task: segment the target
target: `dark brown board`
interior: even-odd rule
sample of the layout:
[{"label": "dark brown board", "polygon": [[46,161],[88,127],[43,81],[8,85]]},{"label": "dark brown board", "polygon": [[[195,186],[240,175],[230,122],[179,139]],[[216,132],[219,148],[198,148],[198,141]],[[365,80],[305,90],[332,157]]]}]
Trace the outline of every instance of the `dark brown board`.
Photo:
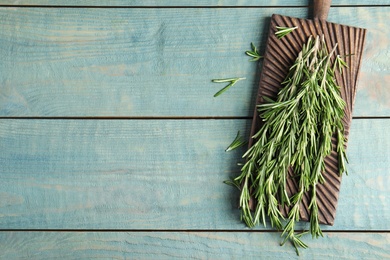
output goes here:
[{"label": "dark brown board", "polygon": [[[265,51],[263,65],[261,73],[256,105],[263,103],[263,96],[275,98],[279,89],[295,59],[310,36],[324,35],[327,47],[329,52],[338,43],[336,54],[340,54],[347,63],[349,68],[344,69],[342,74],[336,72],[336,79],[337,83],[341,88],[341,94],[347,105],[345,111],[344,123],[345,131],[345,136],[348,137],[352,116],[352,111],[355,97],[358,78],[366,32],[365,29],[353,27],[327,22],[323,20],[312,20],[302,19],[278,15],[274,14],[271,19],[269,34]],[[331,155],[326,160],[326,170],[324,174],[326,182],[318,187],[317,192],[319,211],[319,217],[320,223],[324,224],[333,225],[335,219],[338,197],[340,189],[341,179],[338,173],[338,160],[335,148]],[[276,26],[291,27],[297,26],[298,28],[283,38],[279,39],[275,36]],[[309,197],[306,195],[301,210],[301,219],[304,221],[309,221],[310,215],[308,208]],[[251,136],[258,130],[261,122],[260,122],[256,109],[255,110],[251,132]],[[297,189],[297,183],[292,177],[288,181],[289,194],[293,194]],[[254,141],[251,139],[249,145]],[[287,214],[288,209],[283,213]]]}]

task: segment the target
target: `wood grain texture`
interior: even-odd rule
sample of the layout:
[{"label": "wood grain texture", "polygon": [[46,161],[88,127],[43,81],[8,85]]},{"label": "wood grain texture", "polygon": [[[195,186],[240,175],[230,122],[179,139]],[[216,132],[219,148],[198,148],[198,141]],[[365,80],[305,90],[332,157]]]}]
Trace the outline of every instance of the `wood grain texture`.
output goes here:
[{"label": "wood grain texture", "polygon": [[160,232],[156,233],[146,232],[122,232],[118,233],[110,232],[62,232],[58,233],[50,232],[1,232],[0,238],[0,259],[54,259],[58,258],[73,259],[92,259],[96,258],[125,259],[234,259],[242,258],[247,259],[382,259],[390,259],[390,233],[325,233],[323,238],[313,240],[309,236],[302,239],[310,245],[309,249],[301,251],[301,257],[296,256],[290,245],[278,246],[279,233],[190,232]]},{"label": "wood grain texture", "polygon": [[[248,133],[251,120],[20,120],[2,119],[0,123],[0,178],[3,182],[0,186],[0,229],[146,229],[151,230],[180,229],[245,230],[244,224],[240,221],[237,207],[238,191],[221,182],[238,174],[240,158],[243,151],[223,152],[239,130]],[[390,162],[390,141],[386,130],[390,127],[390,120],[381,119],[371,120],[353,120],[348,149],[350,176],[343,178],[335,226],[323,228],[329,230],[390,230],[390,183],[388,166]]]},{"label": "wood grain texture", "polygon": [[[0,9],[0,117],[139,117],[139,120],[80,120],[0,119],[0,246],[0,259],[84,259],[97,258],[134,259],[235,259],[239,258],[298,259],[290,246],[279,248],[279,234],[260,227],[251,231],[240,221],[237,207],[238,191],[222,183],[225,179],[237,175],[243,149],[227,153],[223,152],[239,130],[248,136],[251,120],[242,119],[220,120],[192,120],[185,117],[247,117],[252,116],[260,69],[243,54],[252,42],[264,49],[271,15],[275,13],[304,18],[308,15],[306,0],[273,0],[267,1],[245,0],[187,0],[112,0],[104,1],[82,0],[0,0],[0,5],[15,5]],[[389,170],[390,158],[389,119],[353,119],[348,148],[350,177],[343,177],[335,225],[323,228],[325,237],[317,240],[306,237],[311,249],[302,251],[301,259],[389,259],[390,229],[390,185]],[[390,77],[390,30],[388,26],[390,11],[388,0],[333,0],[329,21],[367,28],[368,34],[354,111],[354,117],[390,117],[389,91]],[[223,86],[211,83],[212,78],[243,76],[247,78],[216,99],[211,96]],[[4,232],[11,229],[41,229],[40,232]],[[178,116],[184,120],[167,120],[163,118]],[[71,229],[97,232],[63,232]],[[92,8],[97,5],[118,8]],[[39,5],[47,5],[53,8],[40,8]],[[81,8],[62,8],[76,5]],[[46,229],[60,229],[52,233]],[[305,223],[298,228],[309,228]]]},{"label": "wood grain texture", "polygon": [[[0,33],[0,56],[2,61],[0,65],[0,82],[2,89],[0,96],[0,116],[122,116],[136,117],[153,116],[252,116],[259,74],[256,64],[248,62],[248,58],[244,53],[251,41],[264,48],[269,24],[269,17],[274,13],[297,17],[307,17],[307,8],[236,8],[220,9],[216,8],[164,9],[155,8],[139,9],[97,9],[83,8],[79,9],[47,8],[0,8],[0,18],[2,29]],[[368,32],[355,108],[354,116],[390,116],[390,107],[387,86],[390,82],[389,45],[390,30],[386,19],[390,14],[390,7],[340,7],[331,9],[329,17],[330,21],[367,28]],[[219,98],[213,98],[213,94],[221,88],[221,84],[210,83],[212,78],[237,77],[247,77]]]},{"label": "wood grain texture", "polygon": [[[289,0],[288,2],[284,0],[271,0],[267,1],[247,0],[188,0],[184,1],[180,0],[107,0],[103,1],[89,0],[19,0],[0,0],[0,5],[15,5],[20,6],[39,5],[62,6],[88,6],[90,7],[97,6],[159,6],[163,7],[170,6],[197,6],[201,7],[208,6],[259,6],[265,7],[270,6],[307,6],[309,2],[308,0]],[[352,6],[359,5],[387,5],[390,3],[386,0],[333,0],[333,6],[342,5],[348,5]]]}]

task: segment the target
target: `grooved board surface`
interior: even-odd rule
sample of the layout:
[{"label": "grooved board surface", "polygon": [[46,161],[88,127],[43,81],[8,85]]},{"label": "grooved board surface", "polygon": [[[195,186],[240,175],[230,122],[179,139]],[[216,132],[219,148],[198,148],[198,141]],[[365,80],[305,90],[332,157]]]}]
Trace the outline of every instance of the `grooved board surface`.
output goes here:
[{"label": "grooved board surface", "polygon": [[[343,122],[345,135],[348,137],[352,116],[352,112],[355,99],[357,84],[364,45],[366,33],[365,29],[353,27],[317,20],[313,20],[301,19],[273,14],[271,21],[269,34],[264,55],[264,62],[261,74],[257,99],[256,104],[260,104],[264,103],[263,96],[276,100],[276,96],[280,89],[281,83],[285,81],[289,68],[293,65],[296,58],[301,50],[303,45],[307,43],[309,37],[315,37],[324,38],[329,53],[337,46],[332,61],[333,65],[335,55],[340,55],[349,66],[343,69],[343,73],[335,72],[336,81],[340,89],[341,95],[346,104],[346,106],[344,110],[345,114]],[[325,172],[323,175],[326,182],[318,185],[317,196],[318,200],[319,222],[324,224],[333,225],[336,212],[341,180],[338,169],[338,155],[335,145],[331,154],[325,159]],[[307,193],[302,202],[302,206],[300,210],[301,220],[310,221],[310,210],[308,209],[311,197]],[[287,181],[287,186],[291,195],[297,193],[298,187],[298,182],[293,173]],[[275,34],[277,26],[291,28],[296,27],[298,28],[281,39],[278,39]],[[261,124],[257,111],[255,111],[252,126],[251,136],[254,136]],[[256,140],[251,139],[250,144]]]},{"label": "grooved board surface", "polygon": [[[224,151],[239,131],[244,138],[249,139],[262,63],[248,62],[249,58],[244,53],[253,41],[263,54],[272,14],[308,18],[308,1],[298,0],[289,1],[219,0],[156,1],[120,0],[99,1],[85,0],[0,0],[0,259],[88,259],[92,258],[139,259],[292,259],[389,259],[390,206],[389,150],[390,106],[389,100],[390,68],[390,30],[388,24],[390,5],[386,0],[334,0],[327,20],[335,23],[367,28],[367,33],[348,142],[349,176],[343,177],[338,200],[338,209],[333,227],[323,225],[324,237],[312,240],[310,236],[304,237],[310,248],[301,252],[301,257],[297,258],[291,245],[279,246],[280,235],[269,226],[249,229],[240,221],[240,213],[237,207],[239,191],[222,183],[239,172],[245,147],[228,153]],[[212,78],[247,77],[219,97],[212,96],[225,85],[212,83]],[[300,223],[298,229],[308,229],[307,223]]]}]

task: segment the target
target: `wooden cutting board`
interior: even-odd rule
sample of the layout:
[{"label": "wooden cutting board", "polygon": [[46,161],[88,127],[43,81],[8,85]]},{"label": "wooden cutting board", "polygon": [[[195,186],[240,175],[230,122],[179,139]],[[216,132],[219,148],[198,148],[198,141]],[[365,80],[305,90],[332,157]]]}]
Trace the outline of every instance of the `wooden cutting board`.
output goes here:
[{"label": "wooden cutting board", "polygon": [[[295,59],[310,36],[324,35],[329,53],[336,43],[339,44],[335,53],[341,55],[349,67],[344,69],[342,74],[336,71],[336,80],[341,89],[342,98],[346,101],[345,115],[343,123],[345,128],[345,136],[348,137],[352,116],[352,112],[365,39],[366,31],[365,29],[332,23],[326,21],[331,1],[314,1],[314,19],[312,20],[295,18],[274,14],[271,19],[269,34],[265,51],[263,65],[261,73],[256,105],[264,103],[262,96],[276,97],[279,89]],[[338,160],[336,151],[334,146],[333,152],[326,160],[326,169],[324,176],[326,181],[323,185],[319,185],[317,189],[317,193],[319,212],[319,221],[323,224],[333,225],[335,218],[338,199],[341,181],[341,178],[338,173]],[[283,38],[279,39],[275,36],[276,26],[287,27],[293,27],[297,26],[298,28]],[[309,201],[309,197],[305,196],[300,214],[303,221],[310,221],[310,212],[308,209]],[[259,129],[260,122],[256,108],[255,110],[250,137]],[[298,185],[294,179],[290,178],[287,185],[290,195],[296,193]],[[251,145],[255,141],[251,138],[248,145]],[[289,211],[286,207],[284,214]]]}]

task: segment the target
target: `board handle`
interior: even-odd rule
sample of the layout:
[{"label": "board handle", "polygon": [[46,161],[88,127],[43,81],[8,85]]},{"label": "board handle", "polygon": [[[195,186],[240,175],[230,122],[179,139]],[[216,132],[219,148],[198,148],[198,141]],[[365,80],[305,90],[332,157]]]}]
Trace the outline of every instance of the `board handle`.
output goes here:
[{"label": "board handle", "polygon": [[325,20],[327,19],[330,7],[332,1],[330,0],[314,0],[314,19],[319,20]]}]

